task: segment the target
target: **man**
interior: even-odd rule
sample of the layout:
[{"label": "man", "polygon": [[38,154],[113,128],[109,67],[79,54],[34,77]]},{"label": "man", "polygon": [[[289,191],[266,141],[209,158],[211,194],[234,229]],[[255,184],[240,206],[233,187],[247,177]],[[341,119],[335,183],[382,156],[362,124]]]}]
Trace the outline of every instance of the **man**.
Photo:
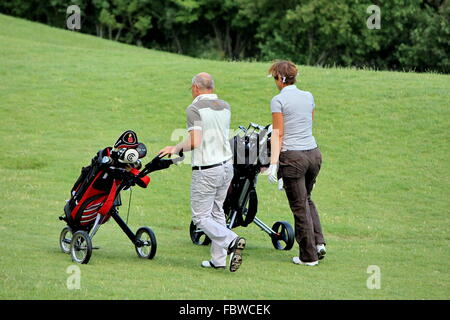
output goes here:
[{"label": "man", "polygon": [[177,154],[181,151],[192,151],[191,211],[194,224],[204,232],[211,240],[211,260],[202,262],[201,266],[207,268],[226,268],[226,254],[230,255],[229,270],[234,273],[242,264],[242,251],[245,247],[246,240],[227,228],[224,212],[222,208],[233,174],[232,154],[228,139],[231,114],[230,106],[226,101],[220,100],[214,92],[214,82],[212,76],[206,73],[200,73],[192,78],[192,95],[194,99],[191,105],[186,109],[188,138],[184,141],[175,146],[167,146],[159,152],[160,156]]}]

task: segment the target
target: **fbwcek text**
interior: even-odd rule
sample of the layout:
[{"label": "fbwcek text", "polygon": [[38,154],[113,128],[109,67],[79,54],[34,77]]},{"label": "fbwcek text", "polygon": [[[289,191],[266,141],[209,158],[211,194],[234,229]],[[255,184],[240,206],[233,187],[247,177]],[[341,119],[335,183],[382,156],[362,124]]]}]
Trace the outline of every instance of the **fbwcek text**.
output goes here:
[{"label": "fbwcek text", "polygon": [[244,305],[224,305],[223,308],[216,308],[213,306],[209,307],[205,306],[194,306],[187,304],[184,306],[180,307],[179,314],[182,315],[191,315],[206,316],[208,319],[214,312],[221,313],[225,315],[270,315],[270,305],[260,305],[256,304]]}]

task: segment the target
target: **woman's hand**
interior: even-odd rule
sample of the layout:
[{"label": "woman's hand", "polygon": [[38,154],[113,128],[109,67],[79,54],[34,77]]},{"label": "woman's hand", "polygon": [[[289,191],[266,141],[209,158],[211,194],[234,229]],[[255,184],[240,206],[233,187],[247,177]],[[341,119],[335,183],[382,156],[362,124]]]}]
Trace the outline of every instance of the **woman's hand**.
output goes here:
[{"label": "woman's hand", "polygon": [[278,164],[271,164],[267,171],[268,173],[268,179],[270,183],[274,184],[278,182],[277,174],[278,170]]}]

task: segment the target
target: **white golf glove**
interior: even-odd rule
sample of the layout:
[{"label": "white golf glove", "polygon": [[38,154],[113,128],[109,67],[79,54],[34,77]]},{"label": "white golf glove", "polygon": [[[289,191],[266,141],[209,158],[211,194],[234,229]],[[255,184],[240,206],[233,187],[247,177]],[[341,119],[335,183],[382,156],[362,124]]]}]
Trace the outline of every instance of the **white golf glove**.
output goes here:
[{"label": "white golf glove", "polygon": [[278,190],[281,190],[279,191],[283,190],[284,186],[283,180],[281,177],[278,181]]},{"label": "white golf glove", "polygon": [[269,168],[267,170],[268,179],[270,183],[274,184],[278,182],[277,174],[278,168],[278,164],[270,164]]}]

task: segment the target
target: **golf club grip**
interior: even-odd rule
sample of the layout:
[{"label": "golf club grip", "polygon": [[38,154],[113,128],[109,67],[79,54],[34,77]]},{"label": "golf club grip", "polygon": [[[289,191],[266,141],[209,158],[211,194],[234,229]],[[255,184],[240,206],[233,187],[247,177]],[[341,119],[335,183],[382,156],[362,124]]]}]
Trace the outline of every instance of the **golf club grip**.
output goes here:
[{"label": "golf club grip", "polygon": [[146,164],[143,170],[139,173],[137,177],[140,178],[141,178],[147,175],[151,172],[152,172],[152,167],[154,167],[155,162],[157,159],[158,158],[159,160],[159,156],[154,157],[149,163]]},{"label": "golf club grip", "polygon": [[184,155],[182,149],[179,153],[179,157],[175,159],[163,159],[158,155],[153,158],[150,162],[146,164],[144,168],[139,174],[137,177],[141,178],[147,175],[152,172],[165,169],[169,167],[173,164],[178,162],[184,160]]}]

